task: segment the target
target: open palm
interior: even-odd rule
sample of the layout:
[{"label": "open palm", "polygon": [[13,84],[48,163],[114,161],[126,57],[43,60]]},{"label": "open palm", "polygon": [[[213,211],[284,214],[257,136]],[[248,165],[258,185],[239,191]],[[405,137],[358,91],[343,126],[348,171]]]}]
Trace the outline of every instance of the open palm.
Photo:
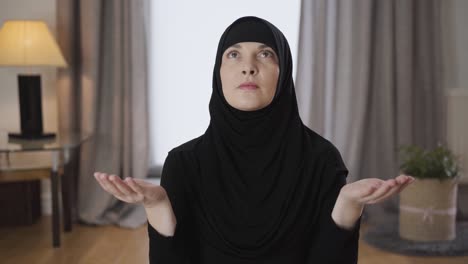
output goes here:
[{"label": "open palm", "polygon": [[124,180],[119,177],[115,175],[111,175],[104,173],[96,172],[94,175],[96,179],[104,190],[113,195],[120,200],[129,203],[142,203],[146,207],[151,207],[166,199],[167,195],[165,189],[161,186],[150,183],[141,179],[132,178],[128,177]]},{"label": "open palm", "polygon": [[363,205],[368,204],[373,204],[381,202],[385,200],[394,194],[401,192],[405,188],[414,181],[413,177],[405,175],[400,175],[393,179],[385,180],[374,178],[370,178],[364,179],[351,183],[347,184],[341,189],[341,193],[345,198]]}]

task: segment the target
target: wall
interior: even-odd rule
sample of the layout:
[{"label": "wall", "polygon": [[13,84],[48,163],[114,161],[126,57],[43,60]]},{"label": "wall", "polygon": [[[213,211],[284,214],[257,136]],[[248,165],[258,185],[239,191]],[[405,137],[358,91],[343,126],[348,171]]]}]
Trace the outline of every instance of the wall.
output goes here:
[{"label": "wall", "polygon": [[444,0],[442,3],[442,25],[443,43],[444,78],[445,76],[444,86],[448,89],[468,89],[468,32],[467,28],[468,24],[468,1],[464,0]]},{"label": "wall", "polygon": [[[18,96],[18,92],[17,75],[21,73],[36,72],[41,74],[42,82],[43,125],[45,131],[57,131],[57,121],[58,123],[56,92],[56,69],[52,68],[34,67],[27,69],[19,67],[0,67],[0,130],[9,132],[20,130],[20,122]],[[16,19],[32,19],[43,20],[48,26],[54,37],[56,30],[56,0],[1,0],[0,5],[0,25],[3,25],[5,20]],[[43,193],[41,196],[44,214],[50,214],[50,202],[49,180],[42,181]],[[41,153],[32,153],[28,155],[28,159],[32,159],[36,163],[48,163],[48,155]],[[24,159],[24,156],[15,156],[11,159],[20,158]]]},{"label": "wall", "polygon": [[[281,29],[289,41],[296,61],[299,14],[300,1],[249,1],[245,0],[229,6],[214,0],[194,1],[172,1],[152,0],[153,30],[151,57],[152,64],[151,83],[151,103],[152,165],[161,164],[169,149],[204,132],[209,120],[208,102],[211,91],[211,75],[217,41],[225,27],[236,18],[243,15],[256,15],[270,20]],[[445,80],[444,85],[447,89],[468,89],[468,32],[466,28],[468,22],[468,0],[443,0],[443,23]],[[45,21],[54,35],[56,31],[56,0],[1,0],[0,5],[0,24],[9,19],[40,19]],[[19,111],[16,74],[21,73],[26,69],[0,67],[0,130],[12,131],[19,130]],[[44,126],[45,131],[57,131],[56,69],[36,68],[42,75],[42,94]],[[48,203],[49,183],[43,181],[43,197],[44,213],[49,214],[50,210]],[[183,73],[194,72],[191,76],[183,79],[170,77],[173,72]],[[168,58],[176,59],[172,64]],[[159,91],[155,87],[165,87]]]},{"label": "wall", "polygon": [[[183,0],[175,1],[153,0],[151,8],[151,31],[150,68],[150,114],[151,156],[150,165],[154,167],[162,165],[168,151],[177,146],[204,133],[209,124],[209,116],[208,105],[212,89],[212,78],[215,55],[219,39],[226,27],[236,19],[242,16],[252,15],[267,19],[279,28],[285,35],[290,45],[294,63],[296,63],[300,8],[300,0],[260,0],[256,1],[244,0],[229,2],[214,0],[203,0],[197,1]],[[295,64],[292,71],[295,77]],[[158,174],[157,168],[154,174]]]},{"label": "wall", "polygon": [[449,147],[458,155],[460,155],[460,161],[463,167],[462,175],[458,189],[457,199],[458,205],[458,214],[457,218],[468,220],[468,205],[466,202],[468,199],[468,142],[466,139],[466,131],[468,131],[468,117],[466,113],[468,102],[468,30],[466,29],[468,25],[468,1],[464,0],[445,0],[440,2],[442,3],[442,31],[443,39],[442,43],[443,53],[443,63],[444,87],[447,91],[448,99],[447,119],[448,123],[448,139]]}]

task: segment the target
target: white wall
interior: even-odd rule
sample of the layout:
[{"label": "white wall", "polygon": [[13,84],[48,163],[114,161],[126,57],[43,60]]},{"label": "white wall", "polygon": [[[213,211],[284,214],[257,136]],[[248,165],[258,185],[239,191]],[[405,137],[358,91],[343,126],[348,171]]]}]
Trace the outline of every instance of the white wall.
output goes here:
[{"label": "white wall", "polygon": [[[0,67],[0,81],[1,85],[0,92],[0,112],[1,116],[0,123],[0,130],[5,130],[10,131],[15,130],[20,131],[20,124],[17,75],[23,73],[27,73],[31,70],[41,74],[42,84],[43,124],[45,131],[56,131],[58,118],[57,112],[56,87],[56,68],[34,67],[28,69],[20,67]],[[55,0],[2,0],[0,3],[0,23],[2,26],[5,20],[16,19],[34,19],[43,20],[48,26],[54,36],[56,31],[56,11]]]},{"label": "white wall", "polygon": [[[466,114],[468,103],[468,32],[467,28],[468,24],[468,1],[464,0],[445,0],[442,2],[442,30],[443,66],[444,86],[447,96],[447,139],[449,147],[455,154],[460,156],[459,162],[462,168],[460,182],[459,201],[466,200],[468,193],[468,142],[466,139],[466,133],[468,130],[468,117]],[[468,207],[464,206],[461,210],[466,213],[468,211]]]},{"label": "white wall", "polygon": [[468,15],[468,1],[464,0],[444,0],[442,3],[442,25],[443,43],[444,78],[445,76],[444,85],[446,89],[468,89]]},{"label": "white wall", "polygon": [[[36,67],[29,69],[18,67],[0,67],[0,130],[9,131],[20,131],[20,122],[17,75],[21,73],[36,72],[41,74],[42,86],[43,127],[45,131],[57,131],[58,115],[57,111],[56,88],[56,69],[52,68]],[[56,0],[0,0],[0,25],[3,25],[5,20],[16,19],[32,19],[43,20],[48,26],[54,37],[56,32]],[[42,183],[42,193],[41,197],[43,208],[43,214],[50,214],[50,196],[49,181],[45,179]],[[41,153],[33,153],[27,157],[41,164],[48,161],[48,155]]]},{"label": "white wall", "polygon": [[168,151],[177,146],[204,133],[209,123],[209,116],[208,105],[212,88],[212,74],[218,41],[226,27],[239,17],[250,15],[261,17],[271,22],[284,33],[291,47],[294,63],[296,60],[299,25],[300,0],[260,0],[256,1],[242,0],[231,2],[212,0],[203,0],[197,1],[183,0],[175,1],[153,0],[151,8],[152,42],[150,50],[151,65],[150,74],[150,107],[151,163],[152,167],[163,164]]}]

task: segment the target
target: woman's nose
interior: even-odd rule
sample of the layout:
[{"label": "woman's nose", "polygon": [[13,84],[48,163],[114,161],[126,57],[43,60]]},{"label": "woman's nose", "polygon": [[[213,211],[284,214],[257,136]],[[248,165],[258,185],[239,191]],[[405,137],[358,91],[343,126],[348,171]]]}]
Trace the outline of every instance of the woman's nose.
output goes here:
[{"label": "woman's nose", "polygon": [[255,66],[251,64],[249,65],[245,65],[243,69],[242,70],[242,74],[245,75],[249,74],[250,75],[255,75],[257,72],[257,70]]},{"label": "woman's nose", "polygon": [[242,72],[245,76],[248,72],[250,75],[254,75],[256,71],[253,69],[249,69],[251,70],[243,70]]}]

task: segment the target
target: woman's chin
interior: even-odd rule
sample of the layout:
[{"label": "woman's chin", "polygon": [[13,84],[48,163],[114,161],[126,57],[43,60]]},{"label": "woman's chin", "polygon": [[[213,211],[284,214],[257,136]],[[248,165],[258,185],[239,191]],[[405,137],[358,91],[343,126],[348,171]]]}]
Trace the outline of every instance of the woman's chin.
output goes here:
[{"label": "woman's chin", "polygon": [[237,109],[244,111],[253,111],[261,109],[267,106],[267,105],[262,104],[258,103],[254,104],[243,104],[235,106],[233,106]]}]

